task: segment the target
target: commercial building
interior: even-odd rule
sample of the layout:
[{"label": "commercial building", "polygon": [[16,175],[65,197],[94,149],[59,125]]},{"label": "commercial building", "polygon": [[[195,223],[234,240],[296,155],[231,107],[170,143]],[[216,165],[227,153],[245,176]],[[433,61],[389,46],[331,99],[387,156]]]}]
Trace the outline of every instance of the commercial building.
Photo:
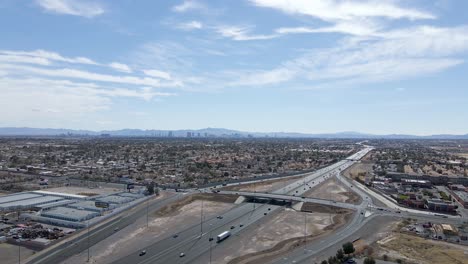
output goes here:
[{"label": "commercial building", "polygon": [[144,195],[142,194],[137,193],[133,193],[123,192],[124,193],[119,193],[117,194],[118,196],[127,197],[135,199],[138,199],[144,197]]},{"label": "commercial building", "polygon": [[455,207],[452,203],[448,203],[438,199],[432,199],[427,201],[427,205],[428,209],[432,211],[447,212],[453,212],[455,211]]},{"label": "commercial building", "polygon": [[453,196],[459,203],[463,205],[464,208],[468,208],[468,193],[463,191],[453,191],[452,190]]},{"label": "commercial building", "polygon": [[61,207],[57,207],[50,210],[41,213],[41,216],[44,217],[52,218],[69,221],[75,222],[79,222],[83,221],[99,216],[99,213],[91,211],[75,209],[76,208]]},{"label": "commercial building", "polygon": [[106,210],[108,210],[116,207],[114,206],[116,205],[112,206],[112,205],[108,208],[95,207],[95,201],[81,201],[83,202],[79,202],[68,205],[68,207],[83,210],[91,211],[100,213]]},{"label": "commercial building", "polygon": [[430,188],[432,185],[430,181],[426,180],[407,179],[401,179],[401,184],[404,186],[408,186],[422,188]]},{"label": "commercial building", "polygon": [[30,193],[19,193],[21,194],[16,194],[4,196],[0,196],[0,204],[23,200],[40,197],[43,195],[34,194]]},{"label": "commercial building", "polygon": [[38,205],[45,204],[49,203],[63,200],[64,199],[60,197],[48,196],[38,196],[40,197],[36,197],[29,199],[25,199],[12,201],[7,203],[4,203],[0,204],[0,211],[4,211],[21,210],[30,209]]},{"label": "commercial building", "polygon": [[33,191],[31,192],[35,194],[44,195],[55,196],[70,199],[89,199],[89,197],[88,196],[72,194],[55,192],[44,191],[40,190],[41,191]]},{"label": "commercial building", "polygon": [[121,204],[130,202],[134,200],[134,199],[129,197],[125,197],[114,195],[109,195],[111,196],[107,196],[96,199],[98,201],[104,202],[112,204]]},{"label": "commercial building", "polygon": [[47,210],[52,208],[69,204],[74,203],[75,203],[75,201],[69,200],[62,200],[58,201],[42,204],[34,206],[33,210],[34,209],[39,210]]}]

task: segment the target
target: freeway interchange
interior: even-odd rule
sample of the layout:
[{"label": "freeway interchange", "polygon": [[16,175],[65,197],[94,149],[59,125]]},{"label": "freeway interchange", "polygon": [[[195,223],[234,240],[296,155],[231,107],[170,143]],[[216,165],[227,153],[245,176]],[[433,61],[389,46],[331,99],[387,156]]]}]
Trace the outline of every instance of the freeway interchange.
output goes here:
[{"label": "freeway interchange", "polygon": [[[340,173],[357,162],[373,148],[365,146],[362,150],[341,161],[311,173],[302,174],[302,178],[270,193],[250,192],[220,191],[215,193],[233,195],[256,199],[265,199],[291,202],[306,202],[348,209],[354,211],[352,218],[347,224],[321,240],[312,242],[303,249],[292,250],[287,256],[280,256],[272,263],[307,263],[307,260],[319,252],[334,245],[340,241],[353,237],[368,223],[374,219],[382,216],[391,217],[424,219],[437,222],[442,220],[439,216],[425,212],[401,208],[393,203],[392,208],[376,205],[374,201],[382,205],[388,205],[384,198],[356,182],[343,177]],[[211,251],[223,244],[229,243],[229,239],[219,244],[213,238],[224,231],[229,230],[233,236],[240,234],[246,228],[254,224],[258,224],[273,213],[281,209],[280,205],[249,203],[242,203],[217,217],[206,219],[199,224],[183,228],[183,230],[177,230],[177,236],[169,236],[122,258],[114,263],[204,263],[209,258],[211,263]],[[48,254],[40,254],[27,262],[33,264],[52,263],[58,263],[65,260],[73,255],[86,250],[87,246],[95,244],[112,234],[116,226],[122,227],[128,225],[145,214],[149,210],[154,211],[181,198],[183,194],[177,193],[169,197],[152,203],[149,207],[135,208],[133,212],[114,219],[93,230],[89,235],[89,241],[87,234],[83,231],[68,244],[60,245],[50,250]],[[330,200],[303,197],[303,194],[331,177],[335,177],[346,186],[360,196],[360,204],[343,203]],[[458,217],[449,216],[443,221],[457,223],[462,220]],[[188,190],[189,193],[207,193],[212,191],[207,188],[198,190]]]}]

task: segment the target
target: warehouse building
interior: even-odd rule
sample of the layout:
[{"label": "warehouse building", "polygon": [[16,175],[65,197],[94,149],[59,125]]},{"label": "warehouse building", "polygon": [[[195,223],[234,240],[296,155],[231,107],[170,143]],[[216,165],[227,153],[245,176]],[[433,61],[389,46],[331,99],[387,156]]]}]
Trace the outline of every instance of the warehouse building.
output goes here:
[{"label": "warehouse building", "polygon": [[34,209],[39,210],[47,210],[52,208],[69,204],[74,203],[75,203],[75,201],[69,200],[61,200],[59,201],[52,202],[50,203],[42,204],[34,206],[33,210]]},{"label": "warehouse building", "polygon": [[83,210],[91,211],[100,213],[106,210],[108,210],[116,207],[114,206],[116,205],[110,205],[109,208],[96,207],[95,202],[96,201],[81,201],[83,202],[79,202],[68,205],[68,207]]},{"label": "warehouse building", "polygon": [[40,197],[43,195],[28,193],[19,193],[21,194],[16,194],[4,196],[0,196],[0,204],[23,200]]},{"label": "warehouse building", "polygon": [[1,211],[24,210],[33,208],[38,205],[45,204],[52,202],[56,202],[58,201],[65,200],[64,199],[60,197],[48,196],[39,196],[30,199],[26,199],[18,200],[0,204],[0,211]]},{"label": "warehouse building", "polygon": [[129,197],[135,199],[143,198],[144,196],[143,194],[135,193],[121,192],[123,193],[119,193],[116,195],[124,197]]},{"label": "warehouse building", "polygon": [[26,220],[30,220],[42,223],[71,228],[83,228],[87,226],[86,223],[75,222],[58,219],[46,217],[25,213],[23,213],[22,215],[21,213],[21,218]]},{"label": "warehouse building", "polygon": [[122,204],[130,202],[134,200],[134,199],[129,197],[125,197],[114,195],[109,195],[111,196],[107,196],[96,199],[97,201],[104,202],[112,204]]},{"label": "warehouse building", "polygon": [[84,221],[93,218],[100,215],[98,214],[100,213],[85,210],[81,210],[73,208],[63,207],[58,207],[51,209],[42,213],[41,214],[42,217],[45,217],[58,219],[67,221],[78,222]]},{"label": "warehouse building", "polygon": [[71,194],[65,193],[53,192],[40,190],[38,191],[32,191],[32,193],[42,195],[55,196],[64,198],[69,199],[77,199],[84,200],[82,199],[87,199],[90,197],[83,195]]}]

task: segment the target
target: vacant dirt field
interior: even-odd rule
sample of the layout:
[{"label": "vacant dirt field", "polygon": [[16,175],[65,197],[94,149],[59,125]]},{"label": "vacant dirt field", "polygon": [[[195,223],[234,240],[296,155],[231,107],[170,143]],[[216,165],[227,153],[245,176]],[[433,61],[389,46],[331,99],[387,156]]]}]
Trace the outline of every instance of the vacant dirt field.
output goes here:
[{"label": "vacant dirt field", "polygon": [[410,262],[425,264],[437,263],[468,264],[468,247],[459,245],[425,239],[410,235],[399,233],[392,233],[391,235],[377,242],[379,248],[378,253],[381,256],[385,254],[393,260],[401,259]]},{"label": "vacant dirt field", "polygon": [[358,178],[364,181],[364,178],[366,174],[372,172],[372,169],[373,163],[365,162],[358,162],[353,165],[349,168],[344,171],[343,170],[343,175],[349,178],[355,179]]},{"label": "vacant dirt field", "polygon": [[304,195],[307,197],[319,198],[324,199],[330,199],[339,202],[357,203],[360,199],[358,195],[353,192],[349,190],[344,186],[335,178],[331,178],[322,183],[318,186],[309,191],[307,191]]},{"label": "vacant dirt field", "polygon": [[6,243],[0,243],[0,254],[1,258],[0,263],[5,264],[14,264],[19,263],[18,254],[19,253],[21,254],[20,259],[21,262],[27,258],[33,255],[34,251],[30,249],[23,247],[22,246],[19,252],[18,247],[18,246]]}]

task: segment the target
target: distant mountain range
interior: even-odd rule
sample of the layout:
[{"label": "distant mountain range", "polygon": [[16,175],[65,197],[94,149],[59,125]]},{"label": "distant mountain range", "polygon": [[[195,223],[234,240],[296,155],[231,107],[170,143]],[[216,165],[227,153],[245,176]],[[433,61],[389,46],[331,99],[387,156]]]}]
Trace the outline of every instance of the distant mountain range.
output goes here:
[{"label": "distant mountain range", "polygon": [[266,137],[277,138],[326,138],[333,139],[337,138],[370,139],[382,138],[389,139],[468,139],[468,134],[462,135],[456,135],[446,134],[423,136],[400,134],[379,135],[354,132],[345,132],[317,134],[286,132],[249,132],[233,130],[221,128],[207,128],[195,130],[190,129],[176,130],[149,130],[133,129],[111,130],[96,131],[86,130],[60,129],[44,128],[12,127],[4,127],[0,129],[0,136],[97,136],[106,137],[110,136],[129,137],[219,137],[240,138],[249,137],[262,138]]}]

